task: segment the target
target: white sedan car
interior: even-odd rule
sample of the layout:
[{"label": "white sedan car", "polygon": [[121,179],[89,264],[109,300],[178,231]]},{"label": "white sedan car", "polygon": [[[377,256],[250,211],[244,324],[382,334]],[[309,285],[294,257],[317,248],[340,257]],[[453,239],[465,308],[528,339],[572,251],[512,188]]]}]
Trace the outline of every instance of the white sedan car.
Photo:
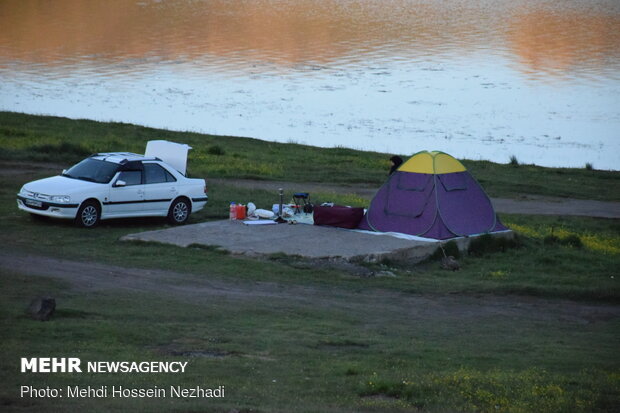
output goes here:
[{"label": "white sedan car", "polygon": [[[170,163],[175,164],[176,168],[165,162],[159,157],[127,153],[101,153],[93,155],[82,161],[60,175],[31,182],[24,185],[17,196],[17,204],[19,209],[38,216],[72,219],[79,226],[89,228],[96,226],[102,219],[133,217],[160,216],[167,217],[171,224],[185,224],[191,213],[201,210],[208,202],[205,179],[190,179],[185,176],[185,161],[188,147],[184,144],[185,150],[185,159],[172,156]],[[179,144],[162,141],[152,141],[162,143],[166,146]]]}]

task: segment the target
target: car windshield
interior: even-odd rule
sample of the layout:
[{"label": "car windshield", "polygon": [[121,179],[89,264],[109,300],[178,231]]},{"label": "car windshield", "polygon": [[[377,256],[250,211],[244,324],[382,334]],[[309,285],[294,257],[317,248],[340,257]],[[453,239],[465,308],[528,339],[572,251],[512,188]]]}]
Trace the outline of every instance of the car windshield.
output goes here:
[{"label": "car windshield", "polygon": [[89,158],[88,158],[75,165],[62,175],[66,177],[99,183],[109,183],[116,173],[118,169],[119,165],[115,163]]}]

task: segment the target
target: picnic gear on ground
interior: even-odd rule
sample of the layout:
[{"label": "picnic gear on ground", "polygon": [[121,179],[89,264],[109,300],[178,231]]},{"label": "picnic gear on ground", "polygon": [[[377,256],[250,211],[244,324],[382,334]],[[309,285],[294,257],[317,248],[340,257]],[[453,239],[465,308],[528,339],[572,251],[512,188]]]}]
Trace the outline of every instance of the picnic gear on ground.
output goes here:
[{"label": "picnic gear on ground", "polygon": [[247,221],[243,221],[243,224],[248,225],[278,225],[276,224],[278,223],[273,220],[249,220],[251,221],[245,220]]},{"label": "picnic gear on ground", "polygon": [[315,206],[313,216],[315,225],[321,225],[352,229],[357,228],[364,215],[364,208],[355,208],[343,206],[335,206]]},{"label": "picnic gear on ground", "polygon": [[244,220],[246,217],[246,206],[241,204],[238,204],[236,207],[236,219],[239,220]]},{"label": "picnic gear on ground", "polygon": [[281,220],[284,212],[283,209],[283,188],[279,188],[278,190],[279,194],[279,202],[278,209],[276,213],[277,217],[276,219],[279,220]]},{"label": "picnic gear on ground", "polygon": [[396,232],[436,239],[444,239],[505,230],[508,230],[499,220],[489,198],[479,184],[459,161],[447,154],[437,151],[423,151],[414,155],[397,169],[377,192],[359,225],[359,229],[372,230],[380,232]]},{"label": "picnic gear on ground", "polygon": [[256,209],[254,212],[254,214],[260,218],[267,219],[273,219],[275,216],[274,212],[263,209]]},{"label": "picnic gear on ground", "polygon": [[294,204],[283,204],[282,207],[282,214],[277,213],[279,212],[280,205],[278,204],[273,204],[272,209],[272,210],[276,216],[289,217],[293,215],[294,215],[295,211],[294,210]]},{"label": "picnic gear on ground", "polygon": [[293,195],[293,201],[295,205],[295,213],[298,214],[302,212],[307,213],[312,213],[313,209],[313,205],[310,201],[309,193],[305,192],[300,192]]}]

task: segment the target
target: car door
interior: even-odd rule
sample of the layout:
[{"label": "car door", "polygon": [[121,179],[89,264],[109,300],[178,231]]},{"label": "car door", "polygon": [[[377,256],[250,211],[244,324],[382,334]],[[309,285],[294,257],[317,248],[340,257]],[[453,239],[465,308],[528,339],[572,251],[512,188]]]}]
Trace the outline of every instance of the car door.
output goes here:
[{"label": "car door", "polygon": [[[144,210],[145,203],[144,200],[144,193],[143,174],[141,169],[137,166],[133,169],[125,170],[121,171],[118,177],[114,180],[110,189],[109,199],[105,205],[109,216],[135,216],[140,215]],[[118,185],[119,181],[125,182],[125,185]]]},{"label": "car door", "polygon": [[171,201],[178,195],[176,179],[166,169],[156,162],[146,162],[143,164],[145,183],[144,187],[145,199],[145,203],[150,213],[158,215],[166,215]]}]

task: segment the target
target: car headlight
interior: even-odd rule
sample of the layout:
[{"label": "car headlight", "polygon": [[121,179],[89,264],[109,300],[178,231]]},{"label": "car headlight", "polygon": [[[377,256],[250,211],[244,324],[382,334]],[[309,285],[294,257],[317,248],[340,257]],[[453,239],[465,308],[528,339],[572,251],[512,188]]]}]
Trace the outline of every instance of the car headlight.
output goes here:
[{"label": "car headlight", "polygon": [[33,192],[26,189],[25,186],[21,186],[23,187],[21,188],[19,194],[25,197],[33,197],[34,195],[34,193]]},{"label": "car headlight", "polygon": [[69,203],[71,200],[70,196],[60,195],[56,195],[51,197],[51,201],[53,202],[60,203]]}]

